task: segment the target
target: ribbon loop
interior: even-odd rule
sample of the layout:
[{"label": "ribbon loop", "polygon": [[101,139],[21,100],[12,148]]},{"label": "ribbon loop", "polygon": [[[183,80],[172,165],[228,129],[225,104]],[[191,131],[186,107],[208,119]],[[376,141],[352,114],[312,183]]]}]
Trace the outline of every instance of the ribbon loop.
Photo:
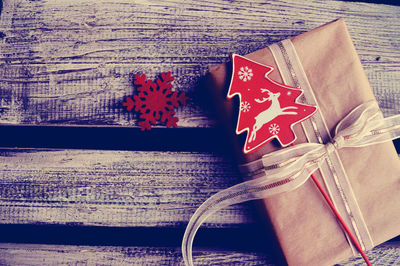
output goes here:
[{"label": "ribbon loop", "polygon": [[380,111],[376,101],[369,101],[357,107],[344,118],[341,121],[337,126],[335,131],[336,135],[331,142],[325,144],[309,143],[305,143],[283,149],[264,155],[261,159],[267,176],[284,176],[289,174],[295,174],[300,171],[308,164],[322,160],[330,153],[342,148],[349,147],[361,147],[391,140],[400,136],[400,124],[396,125],[392,121],[400,121],[400,115],[390,117],[390,120],[385,120]]}]

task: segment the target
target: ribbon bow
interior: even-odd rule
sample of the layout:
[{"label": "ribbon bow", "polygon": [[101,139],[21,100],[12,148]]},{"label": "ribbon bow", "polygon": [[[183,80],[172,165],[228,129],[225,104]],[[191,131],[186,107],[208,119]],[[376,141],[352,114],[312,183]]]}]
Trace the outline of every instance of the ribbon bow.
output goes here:
[{"label": "ribbon bow", "polygon": [[335,136],[331,141],[325,144],[309,143],[305,143],[285,148],[265,155],[260,159],[240,166],[242,170],[254,177],[254,179],[241,183],[219,192],[209,198],[199,207],[190,220],[185,232],[182,244],[182,251],[184,260],[186,265],[193,265],[192,256],[192,245],[195,234],[202,223],[214,212],[227,206],[251,200],[264,198],[281,193],[293,190],[305,183],[313,172],[317,170],[322,162],[325,160],[329,153],[335,152],[339,149],[347,147],[362,147],[385,142],[400,137],[400,115],[384,118],[376,101],[369,101],[358,106],[339,122],[335,130]]}]

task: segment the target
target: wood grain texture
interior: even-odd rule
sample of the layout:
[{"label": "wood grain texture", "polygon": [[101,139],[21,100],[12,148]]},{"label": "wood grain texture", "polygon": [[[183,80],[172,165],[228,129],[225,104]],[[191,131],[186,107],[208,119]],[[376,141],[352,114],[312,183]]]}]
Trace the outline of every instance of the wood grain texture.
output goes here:
[{"label": "wood grain texture", "polygon": [[[201,103],[199,81],[209,66],[226,61],[230,53],[246,54],[272,43],[306,31],[339,17],[344,17],[377,98],[386,116],[400,112],[400,34],[400,7],[375,4],[317,0],[239,1],[218,0],[200,1],[165,1],[143,0],[136,1],[76,0],[5,0],[0,20],[0,124],[43,125],[136,126],[136,117],[120,108],[123,97],[133,94],[132,79],[134,73],[146,73],[151,78],[171,69],[176,78],[175,89],[187,92],[192,99],[186,107],[178,110],[179,127],[214,127],[214,122],[209,117],[209,110]],[[182,263],[179,242],[185,226],[196,208],[213,193],[242,181],[229,158],[207,152],[199,152],[86,150],[13,149],[0,149],[0,231],[14,226],[15,231],[27,225],[30,230],[45,230],[56,226],[64,236],[74,229],[73,237],[85,230],[81,237],[90,237],[87,232],[104,232],[105,236],[94,237],[91,245],[75,245],[72,239],[59,239],[53,242],[71,245],[45,245],[38,239],[31,240],[33,244],[0,243],[0,265],[9,265],[104,264],[117,265],[173,265]],[[212,244],[195,247],[194,259],[197,264],[269,265],[274,263],[272,253],[252,249],[235,233],[242,246],[226,250],[217,248]],[[242,204],[224,209],[209,218],[203,228],[217,237],[234,228],[245,234],[258,222],[252,204]],[[400,264],[398,255],[400,248],[398,242],[388,242],[367,253],[374,265]],[[100,242],[115,232],[136,232],[131,242],[116,241],[113,247]],[[363,261],[358,257],[341,265],[360,265]],[[162,240],[140,239],[149,236],[166,238]],[[55,234],[46,237],[51,240],[61,235]],[[18,241],[14,235],[7,242]],[[5,234],[1,234],[0,242],[4,242]],[[211,237],[207,241],[219,241]]]},{"label": "wood grain texture", "polygon": [[124,97],[132,94],[132,74],[142,72],[153,78],[160,73],[171,70],[176,77],[175,89],[187,92],[192,99],[188,106],[178,110],[179,125],[185,127],[207,127],[213,125],[206,108],[202,107],[197,96],[200,89],[196,85],[209,66],[227,61],[227,56],[233,52],[243,54],[262,48],[266,45],[306,31],[339,17],[344,17],[377,98],[385,114],[389,115],[400,112],[400,59],[399,50],[400,6],[394,6],[336,1],[227,1],[221,0],[199,1],[123,1],[67,0],[47,1],[5,0],[0,23],[1,34],[0,43],[0,123],[37,124],[121,125],[136,126],[136,117],[122,109],[121,104]]},{"label": "wood grain texture", "polygon": [[[180,250],[172,247],[130,247],[92,246],[41,245],[17,244],[6,244],[0,244],[0,263],[4,265],[57,265],[61,264],[72,265],[183,265]],[[271,259],[271,254],[249,251],[245,252],[236,250],[220,250],[198,249],[193,252],[195,265],[275,265]],[[389,244],[383,244],[367,252],[373,265],[400,265],[400,260],[399,254],[400,250],[400,242],[393,242]],[[363,260],[359,256],[339,264],[337,266],[364,265]]]},{"label": "wood grain texture", "polygon": [[[111,226],[174,226],[185,225],[198,206],[210,196],[220,190],[240,182],[240,178],[229,160],[208,153],[176,152],[103,151],[95,150],[0,150],[0,224],[22,224],[31,223],[92,225]],[[232,226],[254,222],[247,204],[225,208],[208,219],[207,223],[211,226]]]}]

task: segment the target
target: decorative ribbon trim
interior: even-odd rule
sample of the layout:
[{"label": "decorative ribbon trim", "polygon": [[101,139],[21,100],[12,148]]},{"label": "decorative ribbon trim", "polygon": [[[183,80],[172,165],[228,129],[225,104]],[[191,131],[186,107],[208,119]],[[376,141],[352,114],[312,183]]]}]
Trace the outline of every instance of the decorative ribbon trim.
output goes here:
[{"label": "decorative ribbon trim", "polygon": [[192,246],[194,237],[198,229],[207,217],[222,208],[235,204],[251,200],[261,199],[285,192],[291,191],[295,189],[306,182],[312,173],[319,168],[319,166],[329,154],[345,147],[362,147],[388,141],[400,137],[400,115],[387,118],[383,118],[376,101],[369,101],[353,109],[337,126],[335,132],[335,136],[332,141],[326,144],[310,143],[305,143],[283,149],[264,155],[261,159],[247,164],[250,169],[253,165],[261,163],[264,171],[257,175],[255,179],[244,182],[227,189],[221,191],[215,194],[205,201],[196,211],[190,220],[183,237],[182,248],[183,258],[186,265],[193,265],[192,254]]},{"label": "decorative ribbon trim", "polygon": [[[360,245],[362,250],[366,250],[371,249],[374,245],[370,234],[344,168],[337,152],[331,152],[321,164],[319,170],[331,200],[343,219],[352,234],[356,236]],[[273,44],[269,47],[279,68],[284,83],[290,85],[303,89],[304,93],[303,101],[318,106],[318,102],[313,92],[295,48],[291,41],[288,39],[281,42]],[[308,142],[319,143],[326,143],[332,141],[331,135],[321,112],[317,112],[313,117],[301,123]],[[354,255],[357,255],[356,247],[350,239],[350,235],[344,234]]]}]

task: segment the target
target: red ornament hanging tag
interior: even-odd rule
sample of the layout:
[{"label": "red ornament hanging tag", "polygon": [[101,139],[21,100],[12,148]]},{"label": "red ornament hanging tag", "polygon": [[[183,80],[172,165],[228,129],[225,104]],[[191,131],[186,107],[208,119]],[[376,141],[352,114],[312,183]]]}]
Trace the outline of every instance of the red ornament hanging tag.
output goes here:
[{"label": "red ornament hanging tag", "polygon": [[232,54],[232,77],[227,96],[229,100],[238,94],[240,101],[240,107],[236,131],[236,135],[247,131],[247,135],[243,150],[246,154],[256,150],[276,138],[283,147],[287,146],[295,141],[296,137],[293,131],[293,126],[309,118],[317,111],[317,107],[297,102],[298,98],[304,93],[301,89],[288,86],[277,82],[267,77],[275,68],[257,63],[239,55]]}]

